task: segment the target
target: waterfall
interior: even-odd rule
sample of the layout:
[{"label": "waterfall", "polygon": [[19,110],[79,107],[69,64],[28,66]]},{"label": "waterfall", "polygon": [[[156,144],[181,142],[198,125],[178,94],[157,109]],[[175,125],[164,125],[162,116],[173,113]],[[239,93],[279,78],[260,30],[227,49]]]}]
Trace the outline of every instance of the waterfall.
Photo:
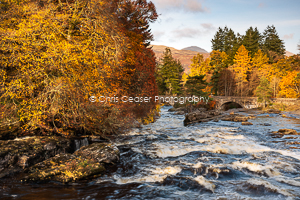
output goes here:
[{"label": "waterfall", "polygon": [[82,146],[86,146],[89,145],[88,138],[84,138],[82,139],[76,140],[78,139],[74,140],[75,144],[75,151],[79,150]]}]

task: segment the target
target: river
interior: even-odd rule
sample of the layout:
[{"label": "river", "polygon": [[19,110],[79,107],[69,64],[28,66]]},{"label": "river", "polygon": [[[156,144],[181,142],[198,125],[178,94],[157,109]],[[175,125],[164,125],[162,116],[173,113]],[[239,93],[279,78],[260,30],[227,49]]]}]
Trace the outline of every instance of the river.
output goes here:
[{"label": "river", "polygon": [[[259,114],[256,119],[249,120],[254,126],[242,126],[240,122],[220,121],[194,124],[187,127],[183,126],[184,116],[174,115],[167,110],[171,107],[162,107],[161,116],[156,122],[131,131],[127,135],[119,137],[116,142],[121,152],[121,160],[116,168],[111,169],[111,173],[107,173],[99,178],[70,185],[63,185],[55,183],[39,184],[22,184],[15,178],[1,180],[0,187],[1,199],[83,199],[87,200],[96,199],[216,199],[220,200],[243,199],[300,199],[300,151],[299,146],[294,142],[300,142],[300,135],[296,136],[287,135],[281,138],[272,138],[271,132],[283,128],[291,128],[300,132],[300,119],[284,118],[277,114]],[[267,122],[272,126],[263,126]],[[252,114],[257,113],[253,110]]]}]

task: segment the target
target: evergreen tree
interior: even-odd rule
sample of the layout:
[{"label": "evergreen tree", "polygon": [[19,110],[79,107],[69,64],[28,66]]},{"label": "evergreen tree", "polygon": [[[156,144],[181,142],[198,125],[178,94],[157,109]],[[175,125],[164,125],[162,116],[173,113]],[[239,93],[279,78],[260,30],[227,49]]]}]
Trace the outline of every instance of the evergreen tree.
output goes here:
[{"label": "evergreen tree", "polygon": [[226,25],[223,29],[219,27],[219,28],[211,42],[212,42],[212,48],[214,51],[218,51],[225,52],[228,56],[227,64],[233,64],[233,59],[235,54],[237,50],[241,44],[241,42],[239,42],[237,37],[232,29],[228,29]]},{"label": "evergreen tree", "polygon": [[224,32],[222,28],[220,26],[214,37],[215,38],[211,40],[212,44],[212,50],[217,51],[224,51]]},{"label": "evergreen tree", "polygon": [[233,64],[233,59],[235,54],[237,50],[240,45],[238,45],[237,37],[232,29],[229,29],[226,33],[224,44],[225,44],[225,51],[228,56],[228,64]]},{"label": "evergreen tree", "polygon": [[263,107],[264,109],[267,101],[268,103],[272,95],[272,89],[271,89],[269,81],[264,77],[260,80],[260,83],[256,90],[256,94],[258,98],[258,101],[263,103]]},{"label": "evergreen tree", "polygon": [[186,89],[186,92],[192,96],[195,95],[195,96],[199,96],[203,97],[208,95],[206,93],[202,91],[207,85],[206,81],[202,79],[204,79],[205,75],[198,75],[194,76],[188,77],[187,81],[185,85]]},{"label": "evergreen tree", "polygon": [[228,55],[224,52],[216,51],[212,51],[210,55],[211,58],[210,63],[211,67],[212,65],[212,72],[213,70],[212,76],[210,82],[211,87],[212,85],[212,93],[213,91],[215,95],[218,95],[219,81],[219,77],[221,76],[221,72],[226,68],[228,67],[227,63]]},{"label": "evergreen tree", "polygon": [[180,81],[184,70],[179,60],[175,60],[172,56],[171,50],[168,48],[166,48],[163,54],[163,56],[161,60],[161,67],[160,65],[158,66],[157,75],[157,83],[161,94],[166,94],[164,93],[171,94],[179,94],[181,91]]},{"label": "evergreen tree", "polygon": [[249,52],[252,58],[259,49],[261,38],[260,34],[257,28],[253,29],[251,26],[246,32],[246,34],[243,38],[243,39],[242,43]]},{"label": "evergreen tree", "polygon": [[284,41],[280,39],[276,30],[274,26],[273,25],[271,26],[267,26],[263,34],[263,42],[262,47],[263,51],[267,54],[269,58],[271,63],[276,62],[274,61],[278,60],[278,56],[284,56],[285,52],[285,47],[283,42]]},{"label": "evergreen tree", "polygon": [[155,73],[155,77],[158,88],[158,91],[160,95],[164,95],[166,93],[167,89],[166,85],[163,78],[161,74],[161,72],[163,65],[162,65],[158,63],[157,64],[157,65]]}]

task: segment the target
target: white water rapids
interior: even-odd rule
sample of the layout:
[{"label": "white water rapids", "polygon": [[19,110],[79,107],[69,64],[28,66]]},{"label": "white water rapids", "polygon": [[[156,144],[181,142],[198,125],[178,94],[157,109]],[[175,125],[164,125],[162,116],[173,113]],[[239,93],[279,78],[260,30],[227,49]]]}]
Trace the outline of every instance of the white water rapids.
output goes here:
[{"label": "white water rapids", "polygon": [[[161,118],[155,123],[145,126],[141,129],[136,129],[130,132],[127,137],[120,139],[118,143],[120,149],[124,148],[121,155],[123,161],[122,168],[112,175],[110,181],[120,185],[138,183],[140,187],[133,192],[133,197],[144,198],[171,199],[175,198],[184,199],[300,199],[300,149],[291,149],[283,142],[272,142],[283,138],[275,139],[270,136],[271,131],[277,130],[283,126],[300,130],[300,121],[296,119],[285,119],[278,115],[273,115],[269,117],[262,115],[252,120],[253,126],[243,126],[238,122],[225,122],[225,121],[196,124],[187,127],[183,127],[184,116],[177,116],[167,111],[167,108],[162,108]],[[272,123],[271,127],[262,126],[264,122]],[[136,191],[145,191],[144,195]],[[294,141],[299,141],[296,135]],[[124,200],[128,196],[124,194]]]}]

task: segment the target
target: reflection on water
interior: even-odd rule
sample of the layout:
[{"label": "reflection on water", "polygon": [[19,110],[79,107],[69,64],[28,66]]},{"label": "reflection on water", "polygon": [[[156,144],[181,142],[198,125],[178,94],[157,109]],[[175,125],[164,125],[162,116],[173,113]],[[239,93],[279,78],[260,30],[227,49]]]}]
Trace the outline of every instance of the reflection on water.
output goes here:
[{"label": "reflection on water", "polygon": [[[299,136],[294,136],[289,139],[281,138],[272,138],[270,133],[281,128],[292,128],[300,132],[300,124],[299,119],[282,118],[280,115],[272,114],[268,117],[259,114],[256,119],[249,120],[254,126],[243,126],[239,123],[225,121],[196,124],[187,127],[183,126],[183,116],[173,115],[167,111],[169,107],[163,107],[161,118],[155,123],[131,131],[128,135],[120,137],[116,142],[121,152],[121,161],[114,171],[92,181],[69,186],[59,185],[55,183],[41,184],[21,184],[14,180],[4,180],[0,185],[0,193],[4,198],[21,199],[152,199],[291,199],[300,199],[300,149],[290,148],[300,146],[292,141],[299,141]],[[264,126],[265,122],[272,126]]]}]

